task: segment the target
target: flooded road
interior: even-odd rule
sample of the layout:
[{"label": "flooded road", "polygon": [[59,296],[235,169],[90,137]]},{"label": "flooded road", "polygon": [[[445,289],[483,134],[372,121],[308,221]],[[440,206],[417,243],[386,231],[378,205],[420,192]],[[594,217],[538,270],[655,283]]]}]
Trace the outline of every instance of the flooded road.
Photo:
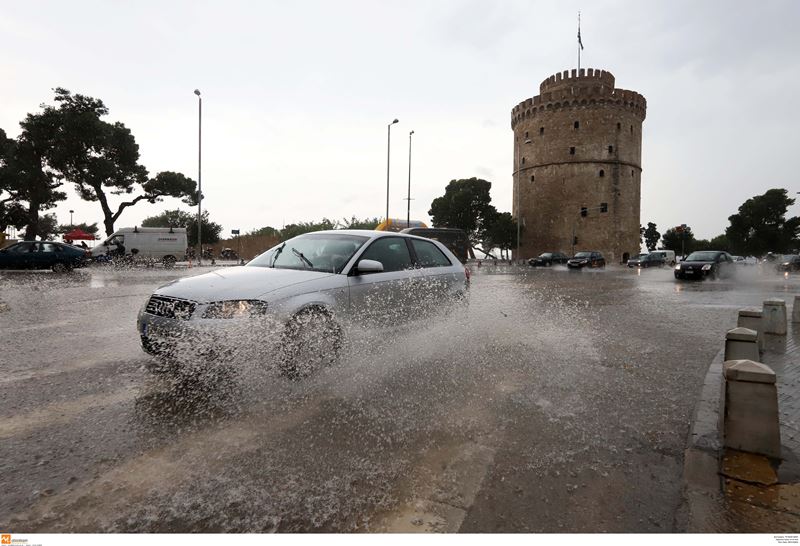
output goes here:
[{"label": "flooded road", "polygon": [[[153,376],[144,366],[151,360],[140,348],[135,326],[136,313],[156,286],[198,269],[183,272],[82,270],[70,275],[0,273],[0,459],[0,527],[17,532],[327,531],[564,532],[666,532],[674,530],[681,485],[682,457],[692,413],[708,364],[722,346],[725,331],[735,325],[737,309],[773,297],[790,298],[800,291],[800,281],[746,268],[736,280],[676,284],[669,269],[570,272],[486,266],[474,269],[469,307],[385,331],[351,332],[341,363],[302,381],[287,381],[267,362],[241,361],[233,374],[177,379]],[[242,345],[259,344],[258,331],[241,337]]]}]

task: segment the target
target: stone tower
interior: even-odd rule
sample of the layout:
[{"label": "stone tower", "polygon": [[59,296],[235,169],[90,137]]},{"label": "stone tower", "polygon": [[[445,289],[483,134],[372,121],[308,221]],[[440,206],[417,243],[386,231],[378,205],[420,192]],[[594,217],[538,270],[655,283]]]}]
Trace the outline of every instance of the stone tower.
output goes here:
[{"label": "stone tower", "polygon": [[615,78],[610,72],[596,69],[573,69],[549,77],[540,84],[540,94],[513,107],[511,124],[514,133],[513,206],[514,217],[521,219],[522,229],[519,258],[530,258],[546,251],[576,252],[582,250],[597,250],[603,253],[608,263],[617,263],[639,252],[642,123],[646,114],[646,100],[640,93],[615,88]]}]

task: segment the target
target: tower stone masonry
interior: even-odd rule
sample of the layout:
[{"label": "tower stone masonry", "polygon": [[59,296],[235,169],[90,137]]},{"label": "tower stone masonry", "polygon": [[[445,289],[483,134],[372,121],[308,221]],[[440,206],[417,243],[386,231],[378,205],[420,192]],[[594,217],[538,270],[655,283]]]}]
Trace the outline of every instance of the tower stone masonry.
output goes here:
[{"label": "tower stone masonry", "polygon": [[642,124],[646,114],[646,100],[640,93],[615,88],[615,78],[610,72],[589,68],[562,72],[549,77],[540,84],[540,94],[524,101],[513,108],[511,124],[514,134],[513,205],[514,216],[521,221],[520,258],[530,258],[547,251],[575,252],[583,250],[601,251],[609,264],[619,262],[640,251],[640,220]]}]

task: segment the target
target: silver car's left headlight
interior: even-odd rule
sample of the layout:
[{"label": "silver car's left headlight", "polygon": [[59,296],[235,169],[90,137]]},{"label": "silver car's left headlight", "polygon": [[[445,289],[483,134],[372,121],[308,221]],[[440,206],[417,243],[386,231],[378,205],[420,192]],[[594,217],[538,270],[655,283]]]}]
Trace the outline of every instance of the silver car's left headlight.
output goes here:
[{"label": "silver car's left headlight", "polygon": [[214,302],[208,305],[208,306],[203,314],[203,318],[212,319],[221,319],[244,318],[265,315],[267,310],[267,303],[259,300],[230,300],[226,301]]}]

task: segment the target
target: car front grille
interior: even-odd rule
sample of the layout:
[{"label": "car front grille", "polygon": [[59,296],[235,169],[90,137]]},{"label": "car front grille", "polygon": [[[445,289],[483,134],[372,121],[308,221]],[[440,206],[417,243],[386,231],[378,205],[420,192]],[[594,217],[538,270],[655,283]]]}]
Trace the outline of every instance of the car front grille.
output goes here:
[{"label": "car front grille", "polygon": [[164,296],[154,295],[149,299],[145,309],[145,312],[151,315],[162,317],[188,320],[192,315],[196,307],[196,303],[192,301]]}]

